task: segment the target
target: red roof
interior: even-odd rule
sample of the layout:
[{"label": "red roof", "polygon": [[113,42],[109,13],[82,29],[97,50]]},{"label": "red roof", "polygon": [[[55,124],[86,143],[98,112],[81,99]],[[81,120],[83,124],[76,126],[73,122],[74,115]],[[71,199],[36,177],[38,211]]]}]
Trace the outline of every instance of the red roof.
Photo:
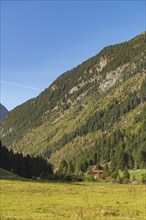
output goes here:
[{"label": "red roof", "polygon": [[103,173],[105,171],[101,170],[97,170],[93,168],[92,171],[92,172],[97,173]]},{"label": "red roof", "polygon": [[97,170],[96,168],[96,165],[94,165],[92,169],[92,172],[95,173],[103,173],[105,171],[101,170]]}]

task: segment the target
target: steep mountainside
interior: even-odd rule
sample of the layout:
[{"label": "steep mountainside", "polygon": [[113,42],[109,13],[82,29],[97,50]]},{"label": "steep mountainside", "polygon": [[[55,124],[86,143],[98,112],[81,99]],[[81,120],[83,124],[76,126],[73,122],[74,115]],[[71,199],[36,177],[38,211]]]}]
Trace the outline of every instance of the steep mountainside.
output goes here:
[{"label": "steep mountainside", "polygon": [[0,122],[2,122],[6,116],[8,112],[8,111],[0,102]]},{"label": "steep mountainside", "polygon": [[84,171],[89,165],[104,161],[110,162],[113,168],[118,167],[122,169],[126,164],[129,168],[138,167],[144,167],[146,159],[146,66],[145,53],[146,43],[145,33],[143,33],[129,41],[104,48],[100,53],[60,76],[51,86],[34,99],[32,99],[11,111],[1,126],[0,133],[4,144],[15,151],[21,152],[24,154],[41,155],[53,163],[55,168],[59,168],[60,163],[65,159],[69,164],[71,163],[75,169]]}]

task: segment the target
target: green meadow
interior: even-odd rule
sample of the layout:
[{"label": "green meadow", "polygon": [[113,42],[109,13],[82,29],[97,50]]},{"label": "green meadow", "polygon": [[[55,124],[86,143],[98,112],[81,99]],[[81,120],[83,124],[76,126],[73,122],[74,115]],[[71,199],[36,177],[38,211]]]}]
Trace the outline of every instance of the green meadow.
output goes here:
[{"label": "green meadow", "polygon": [[8,171],[4,169],[0,168],[0,179],[4,179],[15,180],[26,180],[26,179],[17,175],[12,172]]},{"label": "green meadow", "polygon": [[1,220],[100,220],[104,219],[115,220],[119,219],[124,220],[132,219],[139,220],[146,219],[146,185],[140,185],[103,183],[93,183],[89,182],[75,183],[44,182],[13,180],[0,180],[1,196]]},{"label": "green meadow", "polygon": [[141,170],[138,170],[134,171],[136,170],[131,170],[129,171],[130,175],[130,179],[132,180],[134,176],[137,180],[141,180],[142,176],[142,175],[146,174],[146,169],[139,169]]}]

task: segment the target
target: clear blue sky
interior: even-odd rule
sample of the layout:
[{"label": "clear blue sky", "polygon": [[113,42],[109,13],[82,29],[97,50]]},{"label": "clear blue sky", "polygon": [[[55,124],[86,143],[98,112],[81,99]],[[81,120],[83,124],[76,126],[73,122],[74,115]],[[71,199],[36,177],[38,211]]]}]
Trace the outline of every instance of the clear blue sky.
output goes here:
[{"label": "clear blue sky", "polygon": [[1,1],[1,101],[9,110],[29,99],[36,96],[47,87],[62,73],[76,66],[85,60],[98,53],[105,46],[128,40],[145,30],[145,2],[141,0],[135,1],[111,1],[37,1],[6,1]]}]

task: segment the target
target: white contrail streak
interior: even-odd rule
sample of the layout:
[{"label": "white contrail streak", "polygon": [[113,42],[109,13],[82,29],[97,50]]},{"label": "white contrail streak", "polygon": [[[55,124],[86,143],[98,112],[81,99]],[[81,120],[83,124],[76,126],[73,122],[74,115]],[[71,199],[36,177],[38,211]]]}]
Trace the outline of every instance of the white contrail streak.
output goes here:
[{"label": "white contrail streak", "polygon": [[23,88],[28,89],[39,91],[43,91],[39,88],[38,88],[30,86],[25,85],[12,82],[8,81],[1,80],[1,83],[4,84],[11,85]]}]

